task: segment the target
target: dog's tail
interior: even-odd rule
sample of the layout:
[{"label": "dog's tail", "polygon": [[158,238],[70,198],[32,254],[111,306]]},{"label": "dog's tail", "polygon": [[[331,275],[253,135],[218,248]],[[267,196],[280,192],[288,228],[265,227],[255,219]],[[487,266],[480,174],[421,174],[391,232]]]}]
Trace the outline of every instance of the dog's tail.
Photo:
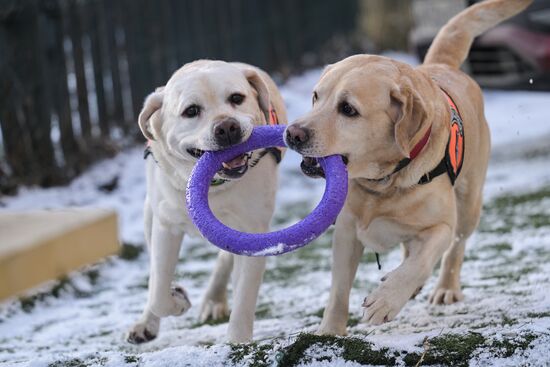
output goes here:
[{"label": "dog's tail", "polygon": [[432,64],[436,63],[445,64],[451,67],[458,69],[467,57],[469,51],[474,38],[506,19],[511,17],[519,13],[532,3],[533,0],[487,0],[471,6],[461,12],[452,18],[439,32],[432,43],[425,57],[424,64]]}]

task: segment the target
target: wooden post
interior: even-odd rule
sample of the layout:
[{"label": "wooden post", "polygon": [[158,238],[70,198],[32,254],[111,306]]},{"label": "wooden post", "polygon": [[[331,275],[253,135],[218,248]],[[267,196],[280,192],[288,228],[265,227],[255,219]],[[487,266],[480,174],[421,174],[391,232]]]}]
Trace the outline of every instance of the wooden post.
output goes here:
[{"label": "wooden post", "polygon": [[74,209],[45,210],[22,212],[0,212],[0,230],[2,234],[2,245],[0,249],[0,300],[18,294],[29,288],[50,280],[54,280],[80,267],[100,260],[106,256],[115,254],[119,247],[118,243],[117,218],[114,212],[98,209]]}]

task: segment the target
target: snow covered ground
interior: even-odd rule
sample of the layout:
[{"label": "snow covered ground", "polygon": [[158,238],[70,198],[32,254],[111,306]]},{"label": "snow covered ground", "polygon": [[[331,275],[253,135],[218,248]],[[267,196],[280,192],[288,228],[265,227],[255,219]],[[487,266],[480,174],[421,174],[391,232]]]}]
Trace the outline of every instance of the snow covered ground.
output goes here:
[{"label": "snow covered ground", "polygon": [[[343,338],[310,336],[319,324],[330,286],[330,232],[309,246],[290,254],[268,259],[268,268],[259,296],[253,344],[234,346],[223,343],[227,324],[198,324],[198,306],[215,260],[216,248],[197,239],[185,239],[175,279],[186,288],[194,306],[186,315],[164,319],[159,337],[146,345],[134,346],[125,342],[124,334],[139,315],[145,303],[147,278],[147,254],[139,251],[143,245],[141,207],[145,192],[142,147],[137,147],[123,152],[113,159],[98,164],[66,187],[47,189],[24,188],[17,196],[0,198],[0,210],[64,207],[68,205],[109,207],[118,210],[124,247],[123,257],[115,257],[34,290],[24,297],[0,303],[0,365],[57,366],[137,366],[299,365],[352,366],[369,364],[414,365],[422,358],[422,364],[536,366],[550,365],[550,245],[550,123],[546,115],[550,93],[485,91],[486,113],[492,129],[493,155],[485,188],[485,209],[479,229],[469,242],[462,275],[465,301],[449,306],[428,306],[427,299],[436,279],[436,273],[417,297],[407,304],[396,320],[379,327],[372,327],[359,323],[362,299],[375,288],[383,275],[399,264],[400,250],[381,256],[383,270],[378,270],[372,253],[365,253],[354,283],[350,303],[349,337]],[[282,163],[281,187],[274,224],[284,226],[304,216],[319,200],[325,182],[306,178],[299,170],[299,156],[289,152]],[[312,88],[322,70],[312,70],[287,82],[282,88],[291,121],[309,109]],[[102,192],[98,187],[111,181],[118,176],[118,188],[111,192]]]}]

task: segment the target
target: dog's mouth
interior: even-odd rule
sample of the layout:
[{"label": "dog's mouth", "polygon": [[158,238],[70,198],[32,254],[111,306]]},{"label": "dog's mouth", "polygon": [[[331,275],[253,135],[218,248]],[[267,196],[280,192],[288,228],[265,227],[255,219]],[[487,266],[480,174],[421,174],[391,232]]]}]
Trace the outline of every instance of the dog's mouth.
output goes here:
[{"label": "dog's mouth", "polygon": [[[225,179],[237,179],[242,177],[247,171],[249,167],[248,161],[251,157],[252,153],[248,152],[249,153],[244,153],[226,162],[222,162],[222,168],[216,173],[221,177]],[[205,151],[195,148],[190,148],[186,150],[192,157],[199,159],[203,155]]]},{"label": "dog's mouth", "polygon": [[303,173],[308,176],[314,178],[325,177],[325,174],[323,169],[317,159],[318,158],[310,157],[303,157],[303,159],[300,165],[300,167]]},{"label": "dog's mouth", "polygon": [[190,148],[186,151],[193,157],[199,159],[204,153],[204,151],[196,148]]},{"label": "dog's mouth", "polygon": [[[325,173],[319,162],[317,158],[304,156],[302,161],[300,167],[303,173],[308,176],[314,178],[321,178],[319,177],[325,178]],[[348,163],[348,158],[343,155],[342,157],[343,161],[347,166]]]},{"label": "dog's mouth", "polygon": [[247,171],[249,167],[248,163],[251,156],[251,152],[247,152],[249,153],[244,153],[231,160],[227,162],[222,162],[222,169],[217,172],[221,177],[229,179],[236,179],[242,177]]}]

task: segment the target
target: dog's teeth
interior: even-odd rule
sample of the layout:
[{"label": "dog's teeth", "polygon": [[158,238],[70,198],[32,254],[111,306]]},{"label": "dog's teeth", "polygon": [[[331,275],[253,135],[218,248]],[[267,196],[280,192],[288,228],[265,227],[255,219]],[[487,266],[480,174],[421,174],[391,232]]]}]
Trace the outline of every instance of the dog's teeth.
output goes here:
[{"label": "dog's teeth", "polygon": [[226,169],[231,169],[231,168],[227,163],[223,162],[222,161],[222,166]]}]

